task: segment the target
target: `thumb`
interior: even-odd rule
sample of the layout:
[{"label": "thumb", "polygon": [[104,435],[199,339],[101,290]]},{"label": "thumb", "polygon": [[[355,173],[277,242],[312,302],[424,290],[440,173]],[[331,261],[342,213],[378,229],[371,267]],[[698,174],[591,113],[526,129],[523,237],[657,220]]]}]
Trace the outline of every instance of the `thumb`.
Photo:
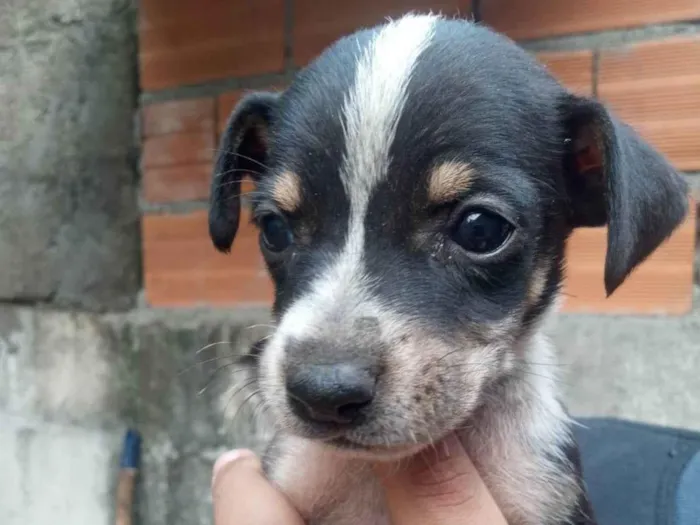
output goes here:
[{"label": "thumb", "polygon": [[393,525],[507,525],[506,521],[473,464],[455,435],[451,435],[433,448],[420,453],[409,460],[408,464],[402,464],[400,470],[396,471],[396,465],[381,464],[377,466],[379,476],[385,489],[385,495]]},{"label": "thumb", "polygon": [[236,450],[225,454],[218,459],[214,467],[212,490],[215,525],[302,525],[303,521],[283,494],[276,489],[265,477],[259,461],[250,450]]}]

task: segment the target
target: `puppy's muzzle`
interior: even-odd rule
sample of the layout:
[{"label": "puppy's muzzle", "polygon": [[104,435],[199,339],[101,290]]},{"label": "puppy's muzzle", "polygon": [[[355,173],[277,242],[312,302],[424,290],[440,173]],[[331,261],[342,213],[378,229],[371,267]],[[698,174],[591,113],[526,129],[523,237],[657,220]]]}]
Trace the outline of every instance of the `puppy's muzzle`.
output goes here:
[{"label": "puppy's muzzle", "polygon": [[331,364],[293,365],[287,368],[285,381],[289,405],[297,417],[310,424],[331,424],[335,426],[350,427],[362,423],[376,394],[377,374],[373,368],[359,362],[340,362]]},{"label": "puppy's muzzle", "polygon": [[285,346],[285,360],[283,371],[288,406],[295,416],[318,432],[324,433],[355,428],[367,419],[378,396],[377,388],[380,372],[378,365],[382,351],[371,332],[345,331],[338,326],[321,336],[288,340]]}]

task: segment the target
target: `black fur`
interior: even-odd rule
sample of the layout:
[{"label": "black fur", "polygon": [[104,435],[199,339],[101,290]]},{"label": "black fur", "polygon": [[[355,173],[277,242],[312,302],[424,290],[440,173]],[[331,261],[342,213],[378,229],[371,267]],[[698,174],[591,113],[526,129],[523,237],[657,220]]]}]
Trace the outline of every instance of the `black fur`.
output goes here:
[{"label": "black fur", "polygon": [[[597,101],[571,95],[526,52],[487,29],[464,21],[440,20],[433,39],[419,58],[409,82],[407,98],[391,147],[389,171],[371,195],[365,220],[364,268],[373,294],[421,329],[447,339],[468,333],[477,339],[483,329],[520,312],[523,334],[537,324],[560,288],[567,239],[575,227],[609,226],[605,279],[608,295],[675,230],[687,212],[686,184],[661,155]],[[298,75],[291,87],[281,95],[263,94],[247,96],[234,111],[223,139],[212,187],[210,230],[215,247],[227,252],[238,228],[240,180],[247,175],[256,179],[257,191],[252,201],[255,218],[279,211],[271,192],[277,176],[286,170],[300,176],[302,198],[298,209],[285,217],[295,234],[294,249],[280,255],[263,251],[276,287],[274,311],[278,318],[304,292],[329,259],[341,251],[348,232],[349,200],[340,174],[346,153],[342,116],[343,102],[353,81],[359,53],[376,28],[340,40]],[[515,238],[499,255],[484,260],[470,256],[449,240],[450,227],[466,206],[486,203],[516,226]],[[437,207],[428,201],[427,178],[431,169],[445,162],[463,162],[472,168],[474,179],[456,201]],[[579,513],[572,522],[578,525],[594,524],[591,508],[583,493]],[[601,163],[581,167],[581,145],[592,136],[587,153]],[[531,280],[538,270],[544,272],[544,288],[533,299]],[[577,448],[567,451],[573,466],[581,473]],[[350,344],[349,355],[370,346]],[[302,345],[295,358],[302,359],[309,347]]]},{"label": "black fur", "polygon": [[584,479],[579,447],[575,442],[571,442],[565,451],[566,457],[569,463],[576,473],[576,477],[580,480],[582,487],[578,503],[571,517],[560,525],[596,525],[597,521],[595,515],[594,510],[589,498]]},{"label": "black fur", "polygon": [[230,117],[216,157],[214,175],[211,188],[211,202],[209,218],[210,235],[214,244],[219,251],[228,252],[235,238],[239,224],[241,203],[240,188],[241,181],[246,175],[257,181],[264,168],[268,152],[268,129],[272,124],[273,112],[276,107],[278,95],[270,93],[254,93],[246,96]]},{"label": "black fur", "polygon": [[579,174],[572,165],[566,174],[572,200],[573,226],[609,226],[608,245],[605,268],[605,284],[608,295],[612,294],[634,268],[642,262],[664,241],[687,214],[688,206],[686,183],[666,160],[636,134],[633,129],[616,119],[599,102],[571,97],[563,105],[573,143],[578,135],[587,127],[591,128],[599,143],[593,145],[601,150],[602,168]]}]

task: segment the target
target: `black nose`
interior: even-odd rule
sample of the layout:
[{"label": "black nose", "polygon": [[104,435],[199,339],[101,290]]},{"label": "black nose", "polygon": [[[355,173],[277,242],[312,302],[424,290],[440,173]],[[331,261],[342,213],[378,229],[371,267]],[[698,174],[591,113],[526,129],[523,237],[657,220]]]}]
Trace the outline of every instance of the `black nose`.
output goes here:
[{"label": "black nose", "polygon": [[376,374],[366,368],[344,363],[332,365],[318,365],[291,367],[287,372],[286,385],[289,402],[293,411],[301,418],[310,422],[336,423],[346,425],[358,421],[363,412],[371,403],[375,394]]}]

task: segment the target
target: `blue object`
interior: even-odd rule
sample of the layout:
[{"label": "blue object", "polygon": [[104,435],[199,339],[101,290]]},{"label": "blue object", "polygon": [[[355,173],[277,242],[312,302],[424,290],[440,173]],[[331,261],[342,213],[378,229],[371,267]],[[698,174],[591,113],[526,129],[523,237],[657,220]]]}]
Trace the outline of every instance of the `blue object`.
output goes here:
[{"label": "blue object", "polygon": [[700,432],[645,424],[609,418],[580,419],[585,428],[575,428],[581,451],[584,472],[594,510],[599,525],[700,525]]},{"label": "blue object", "polygon": [[135,430],[129,429],[126,434],[120,463],[120,468],[125,469],[139,469],[140,457],[141,437]]},{"label": "blue object", "polygon": [[700,452],[696,452],[692,460],[690,460],[685,469],[679,484],[677,498],[676,525],[696,525],[700,523]]}]

